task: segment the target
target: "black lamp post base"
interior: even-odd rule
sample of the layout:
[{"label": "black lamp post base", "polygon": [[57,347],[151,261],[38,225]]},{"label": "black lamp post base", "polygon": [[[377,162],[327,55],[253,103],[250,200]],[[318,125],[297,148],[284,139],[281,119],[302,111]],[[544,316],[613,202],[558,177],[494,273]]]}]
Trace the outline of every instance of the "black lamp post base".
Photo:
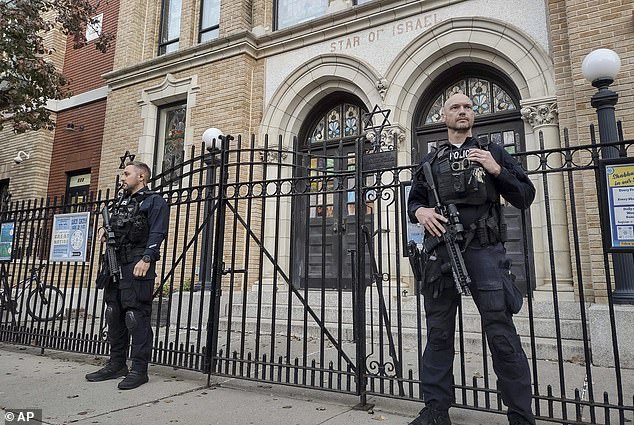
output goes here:
[{"label": "black lamp post base", "polygon": [[612,296],[612,300],[614,304],[619,304],[634,305],[634,293],[632,292],[626,291],[622,291],[617,289],[613,292]]}]

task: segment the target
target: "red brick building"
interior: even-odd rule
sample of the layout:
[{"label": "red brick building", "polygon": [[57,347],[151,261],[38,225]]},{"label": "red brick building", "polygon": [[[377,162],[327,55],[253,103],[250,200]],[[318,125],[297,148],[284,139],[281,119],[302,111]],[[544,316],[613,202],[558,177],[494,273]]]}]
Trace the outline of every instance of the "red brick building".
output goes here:
[{"label": "red brick building", "polygon": [[[54,137],[47,194],[50,197],[77,196],[82,197],[95,188],[99,173],[106,105],[107,87],[102,75],[112,70],[116,44],[116,40],[105,55],[96,49],[92,40],[84,48],[72,49],[73,40],[70,36],[67,41],[66,52],[64,59],[63,72],[70,81],[71,98],[56,102],[57,110],[57,126]],[[119,0],[111,0],[100,7],[99,12],[103,30],[116,35],[119,9]],[[91,40],[90,28],[86,37]]]}]

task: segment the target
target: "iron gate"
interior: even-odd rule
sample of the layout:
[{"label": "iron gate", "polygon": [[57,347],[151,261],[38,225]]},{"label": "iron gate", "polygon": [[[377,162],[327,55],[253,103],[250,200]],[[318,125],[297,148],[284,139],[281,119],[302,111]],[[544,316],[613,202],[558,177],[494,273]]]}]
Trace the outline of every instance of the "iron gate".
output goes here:
[{"label": "iron gate", "polygon": [[[282,139],[273,142],[225,138],[222,151],[197,153],[193,148],[184,163],[155,177],[153,187],[167,199],[170,209],[170,230],[161,252],[155,302],[153,362],[215,374],[358,395],[363,406],[369,394],[420,401],[420,361],[426,338],[421,296],[415,292],[404,248],[404,201],[412,166],[370,167],[361,143],[352,161],[350,155],[332,158],[352,165],[335,169],[316,167],[306,154],[285,149]],[[544,251],[539,254],[525,247],[525,276],[542,275],[541,291],[531,291],[515,321],[531,365],[537,418],[559,423],[622,423],[634,414],[634,369],[620,365],[616,311],[609,291],[586,286],[589,267],[595,280],[602,275],[608,289],[612,287],[610,257],[603,252],[604,270],[591,269],[597,260],[580,248],[587,245],[586,221],[594,219],[587,206],[598,199],[590,189],[597,183],[598,162],[608,148],[626,158],[633,141],[570,147],[566,136],[564,148],[534,151],[517,154],[541,192],[533,208],[521,216],[524,242],[542,234]],[[92,286],[102,248],[96,241],[99,208],[115,197],[106,191],[79,203],[67,198],[15,203],[2,207],[0,222],[16,222],[16,256],[9,266],[11,286],[24,280],[32,267],[46,264],[53,214],[78,211],[91,211],[89,261],[75,264],[50,263],[43,271],[42,280],[59,288],[65,296],[63,316],[48,322],[32,321],[20,300],[16,313],[1,311],[0,340],[37,347],[107,355],[102,295]],[[456,340],[455,385],[456,407],[503,413],[477,311],[468,297],[460,305]],[[309,272],[309,256],[327,262],[329,247],[296,242],[301,236],[297,226],[305,226],[314,209],[313,223],[341,247],[337,252],[348,257],[336,271],[341,282],[351,280],[351,286],[324,281],[314,286],[300,284]],[[589,306],[605,306],[611,341],[611,363],[593,353],[587,324]],[[574,292],[563,292],[554,230],[566,222]],[[349,230],[355,242],[344,246],[342,237]],[[342,204],[328,211],[330,196]],[[28,288],[29,282],[21,282],[11,293]],[[354,221],[334,213],[346,210]],[[553,189],[565,195],[563,201],[553,196]],[[534,230],[541,215],[541,233]],[[535,265],[551,265],[545,270],[536,270]]]}]

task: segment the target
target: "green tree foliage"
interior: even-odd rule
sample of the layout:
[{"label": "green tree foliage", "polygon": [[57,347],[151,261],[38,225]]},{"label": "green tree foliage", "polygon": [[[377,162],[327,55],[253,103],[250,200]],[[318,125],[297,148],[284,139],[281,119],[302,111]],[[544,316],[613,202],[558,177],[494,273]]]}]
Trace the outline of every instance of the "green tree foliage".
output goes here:
[{"label": "green tree foliage", "polygon": [[[100,24],[95,17],[100,0],[0,0],[0,131],[6,126],[11,126],[16,133],[44,128],[53,129],[55,124],[46,108],[46,102],[51,99],[63,99],[70,95],[67,87],[68,81],[59,70],[55,68],[50,59],[54,51],[44,43],[45,36],[52,31],[60,31],[66,35],[72,35],[75,49],[87,44],[85,36],[86,25],[94,26]],[[96,49],[105,53],[114,38],[112,34],[102,31],[95,43]]]}]

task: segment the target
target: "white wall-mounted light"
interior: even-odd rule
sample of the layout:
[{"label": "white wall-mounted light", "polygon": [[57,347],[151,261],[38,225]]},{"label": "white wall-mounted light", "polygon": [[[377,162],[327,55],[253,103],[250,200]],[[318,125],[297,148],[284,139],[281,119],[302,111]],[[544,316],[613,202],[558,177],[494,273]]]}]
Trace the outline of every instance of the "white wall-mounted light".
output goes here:
[{"label": "white wall-mounted light", "polygon": [[212,151],[216,151],[220,150],[222,146],[222,142],[221,137],[224,137],[224,133],[217,128],[207,128],[202,135],[202,139],[205,144],[206,149],[211,152]]},{"label": "white wall-mounted light", "polygon": [[14,161],[17,165],[18,164],[22,163],[25,159],[29,159],[30,158],[30,154],[25,152],[26,151],[19,151],[14,159]]},{"label": "white wall-mounted light", "polygon": [[609,49],[601,48],[591,52],[583,59],[581,67],[584,78],[595,85],[595,82],[604,81],[611,83],[613,82],[621,67],[621,62],[617,53]]}]

